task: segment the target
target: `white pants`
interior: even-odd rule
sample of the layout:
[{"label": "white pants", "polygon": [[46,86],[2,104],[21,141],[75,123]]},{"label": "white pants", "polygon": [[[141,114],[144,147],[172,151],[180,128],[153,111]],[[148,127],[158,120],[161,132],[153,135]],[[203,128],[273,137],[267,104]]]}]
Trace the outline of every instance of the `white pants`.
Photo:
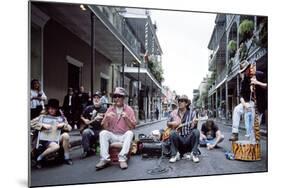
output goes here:
[{"label": "white pants", "polygon": [[[234,108],[232,122],[232,133],[238,133],[239,131],[239,127],[241,116],[244,115],[245,111],[244,107],[243,106],[241,102],[240,104],[239,104]],[[254,121],[255,115],[254,102],[253,104],[252,100],[249,104],[250,104],[251,110],[253,114],[253,119]],[[261,122],[262,114],[260,114],[259,117],[259,123]],[[253,127],[254,122],[253,120],[252,124],[251,126]]]},{"label": "white pants", "polygon": [[134,133],[130,130],[129,130],[124,134],[123,135],[115,134],[109,131],[105,130],[104,130],[99,133],[100,146],[100,154],[101,160],[110,160],[109,150],[109,146],[110,144],[115,142],[122,143],[123,145],[121,150],[118,156],[119,157],[119,161],[126,161],[127,159],[126,155],[127,155],[130,149],[131,143],[132,142]]}]

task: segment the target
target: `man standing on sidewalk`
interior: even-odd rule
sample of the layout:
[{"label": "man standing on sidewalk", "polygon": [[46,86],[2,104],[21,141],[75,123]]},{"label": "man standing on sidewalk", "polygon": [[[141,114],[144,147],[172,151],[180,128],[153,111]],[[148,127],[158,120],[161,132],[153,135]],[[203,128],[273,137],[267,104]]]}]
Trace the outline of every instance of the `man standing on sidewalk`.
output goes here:
[{"label": "man standing on sidewalk", "polygon": [[104,118],[101,123],[105,130],[100,132],[100,157],[101,157],[99,162],[96,166],[97,169],[101,169],[107,166],[110,162],[109,148],[110,144],[114,142],[118,142],[122,143],[122,148],[118,156],[119,157],[120,169],[124,169],[128,168],[127,161],[127,155],[129,151],[134,134],[131,129],[134,129],[136,125],[136,120],[133,109],[129,105],[124,104],[124,100],[127,95],[125,89],[121,87],[117,87],[112,95],[114,103],[114,105],[109,108],[106,113]]},{"label": "man standing on sidewalk", "polygon": [[[167,123],[167,126],[175,129],[170,133],[171,151],[171,156],[169,162],[173,163],[180,159],[180,155],[183,155],[183,159],[187,159],[192,158],[193,162],[199,162],[199,152],[198,148],[200,136],[200,132],[197,128],[197,125],[195,113],[189,107],[191,103],[186,95],[183,95],[178,98],[178,109],[174,110],[171,114],[172,121]],[[191,155],[188,155],[187,152],[191,152]]]},{"label": "man standing on sidewalk", "polygon": [[[246,60],[245,60],[240,63],[240,71],[239,71],[241,79],[240,96],[240,104],[239,104],[234,108],[232,122],[232,133],[231,137],[228,141],[236,141],[238,140],[238,136],[240,120],[241,116],[246,112],[251,112],[251,117],[252,121],[248,122],[247,120],[246,122],[246,126],[250,129],[252,129],[254,121],[255,111],[255,105],[252,99],[251,94],[251,84],[253,84],[257,85],[256,89],[257,105],[258,110],[260,114],[262,114],[264,110],[266,107],[266,102],[265,91],[263,86],[259,84],[257,84],[257,80],[264,80],[265,77],[262,71],[256,71],[256,78],[251,78],[252,73],[253,71],[250,67],[250,63]],[[261,116],[260,117],[260,121],[261,120]]]}]

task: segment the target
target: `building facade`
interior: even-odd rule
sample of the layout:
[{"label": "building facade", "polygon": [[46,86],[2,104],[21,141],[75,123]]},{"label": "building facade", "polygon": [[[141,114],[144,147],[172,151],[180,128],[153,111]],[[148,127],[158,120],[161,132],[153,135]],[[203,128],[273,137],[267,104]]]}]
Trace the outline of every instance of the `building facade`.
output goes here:
[{"label": "building facade", "polygon": [[[211,83],[208,88],[208,108],[213,111],[215,117],[223,119],[231,119],[233,110],[236,105],[240,103],[239,93],[240,85],[239,65],[241,61],[245,59],[252,63],[256,62],[257,70],[264,72],[267,77],[267,66],[268,62],[267,55],[267,17],[259,16],[233,15],[219,14],[216,17],[215,24],[211,38],[208,47],[211,51],[211,54],[209,58],[209,69],[212,73],[211,79],[208,79]],[[245,24],[246,22],[251,23],[248,28],[252,29],[251,33],[247,35],[242,32],[242,24]]]},{"label": "building facade", "polygon": [[[60,3],[40,2],[30,2],[30,9],[30,79],[38,79],[41,83],[42,87],[48,98],[59,98],[61,105],[68,88],[71,87],[75,90],[78,90],[80,86],[84,86],[85,90],[90,92],[101,91],[113,92],[116,86],[123,86],[129,93],[128,103],[133,106],[133,102],[136,101],[135,106],[144,106],[144,102],[139,100],[142,93],[147,93],[147,99],[146,104],[150,104],[149,107],[143,107],[149,115],[145,115],[144,119],[151,116],[151,113],[160,102],[161,90],[161,83],[157,81],[144,64],[143,57],[146,51],[146,46],[149,51],[151,58],[156,52],[161,56],[162,52],[159,43],[153,42],[158,40],[154,30],[148,29],[148,31],[153,32],[154,36],[153,40],[146,35],[146,27],[140,28],[134,27],[134,22],[139,21],[135,18],[126,18],[123,14],[128,11],[124,8],[101,6]],[[148,14],[142,21],[144,25],[152,22]],[[130,68],[138,68],[133,70],[129,71]],[[142,71],[136,71],[140,67]],[[136,97],[138,100],[132,100]],[[138,115],[138,108],[136,112]]]}]

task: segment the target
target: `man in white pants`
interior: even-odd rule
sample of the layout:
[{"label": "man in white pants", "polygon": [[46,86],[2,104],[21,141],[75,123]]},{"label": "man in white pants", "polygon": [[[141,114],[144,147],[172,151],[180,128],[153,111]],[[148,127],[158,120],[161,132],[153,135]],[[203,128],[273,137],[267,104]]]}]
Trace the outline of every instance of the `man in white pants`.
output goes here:
[{"label": "man in white pants", "polygon": [[125,89],[120,87],[117,87],[112,95],[114,101],[114,105],[108,109],[106,113],[104,118],[101,123],[105,130],[101,131],[99,136],[100,140],[100,157],[101,157],[99,162],[96,166],[97,169],[101,169],[107,166],[110,162],[109,147],[110,143],[117,142],[121,142],[123,145],[121,150],[118,156],[119,157],[120,169],[124,169],[128,168],[127,161],[127,155],[129,151],[133,137],[133,133],[131,129],[134,129],[136,125],[136,120],[133,109],[129,106],[124,103],[124,99],[127,95]]},{"label": "man in white pants", "polygon": [[[264,107],[265,95],[265,89],[268,85],[258,81],[264,77],[263,73],[259,71],[256,71],[256,73],[255,77],[250,78],[253,73],[253,71],[250,66],[251,64],[247,61],[245,60],[240,63],[240,71],[239,71],[241,79],[240,96],[240,104],[239,104],[234,108],[232,120],[232,133],[231,137],[228,141],[237,141],[238,139],[239,126],[240,122],[241,115],[243,115],[247,112],[251,112],[252,114],[252,121],[248,122],[248,126],[251,131],[253,126],[255,115],[255,108],[252,96],[250,95],[252,94],[251,90],[251,84],[257,85],[256,86],[257,107],[260,115],[259,117],[259,121],[261,121],[262,113],[263,112],[265,107]],[[253,137],[253,132],[251,134]]]}]

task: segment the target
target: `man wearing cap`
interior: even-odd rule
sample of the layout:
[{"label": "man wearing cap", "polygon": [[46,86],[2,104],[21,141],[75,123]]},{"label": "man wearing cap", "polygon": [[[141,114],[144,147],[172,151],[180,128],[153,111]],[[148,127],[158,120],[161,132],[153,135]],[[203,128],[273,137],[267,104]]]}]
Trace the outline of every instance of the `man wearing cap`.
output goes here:
[{"label": "man wearing cap", "polygon": [[[199,162],[199,151],[198,149],[200,134],[199,130],[197,128],[197,123],[196,119],[195,112],[190,109],[189,107],[191,103],[186,95],[183,95],[178,98],[178,109],[172,111],[171,116],[171,121],[167,122],[167,126],[174,129],[170,134],[171,150],[171,156],[169,162],[173,163],[180,159],[180,156],[183,155],[183,159],[191,159],[195,162]],[[187,152],[191,152],[191,155],[188,155]]]},{"label": "man wearing cap", "polygon": [[97,169],[101,169],[107,166],[110,162],[109,147],[110,143],[115,142],[121,142],[123,145],[121,150],[118,156],[121,169],[125,169],[128,167],[127,162],[127,155],[129,151],[131,143],[133,139],[133,134],[132,129],[134,129],[136,125],[136,120],[133,109],[129,105],[124,104],[124,100],[127,95],[125,89],[121,87],[117,87],[112,95],[111,95],[113,99],[114,105],[112,106],[106,111],[105,116],[101,123],[104,128],[100,133],[100,160],[96,167]]},{"label": "man wearing cap", "polygon": [[106,111],[106,108],[101,105],[101,101],[100,100],[101,96],[101,92],[96,92],[93,96],[93,105],[87,106],[83,112],[81,116],[81,119],[83,123],[84,124],[80,130],[81,130],[82,134],[82,141],[83,153],[81,157],[82,159],[94,153],[94,152],[91,148],[91,146],[97,142],[99,134],[102,128],[101,123],[102,120]]},{"label": "man wearing cap", "polygon": [[[251,65],[247,60],[243,60],[240,64],[240,72],[239,70],[241,80],[240,91],[240,104],[239,104],[235,107],[233,111],[232,126],[232,133],[231,137],[228,141],[237,141],[238,139],[239,126],[240,122],[241,116],[245,114],[245,124],[247,133],[246,133],[245,137],[249,137],[254,134],[252,134],[252,129],[254,121],[255,109],[254,107],[255,105],[252,99],[251,92],[252,94],[252,89],[251,84],[255,84],[256,86],[257,107],[260,114],[262,114],[266,107],[265,98],[265,92],[264,88],[265,88],[264,83],[257,81],[258,80],[264,80],[265,78],[264,73],[260,71],[256,71],[255,77],[251,76],[253,75],[253,70],[250,65]],[[261,116],[260,119],[261,121]]]},{"label": "man wearing cap", "polygon": [[[68,133],[69,132],[70,132],[72,128],[71,127],[68,123],[66,119],[59,111],[59,101],[56,99],[49,99],[47,106],[46,114],[43,114],[39,116],[31,121],[31,127],[36,130],[40,131],[49,130],[49,131],[54,130],[60,129],[61,131],[60,138],[58,143],[55,141],[41,141],[40,143],[45,150],[37,158],[37,168],[42,168],[42,161],[46,156],[59,150],[61,146],[62,145],[64,152],[64,162],[69,165],[72,165],[73,163],[69,155],[69,141],[70,137]],[[45,123],[47,122],[53,122],[51,123]]]}]

